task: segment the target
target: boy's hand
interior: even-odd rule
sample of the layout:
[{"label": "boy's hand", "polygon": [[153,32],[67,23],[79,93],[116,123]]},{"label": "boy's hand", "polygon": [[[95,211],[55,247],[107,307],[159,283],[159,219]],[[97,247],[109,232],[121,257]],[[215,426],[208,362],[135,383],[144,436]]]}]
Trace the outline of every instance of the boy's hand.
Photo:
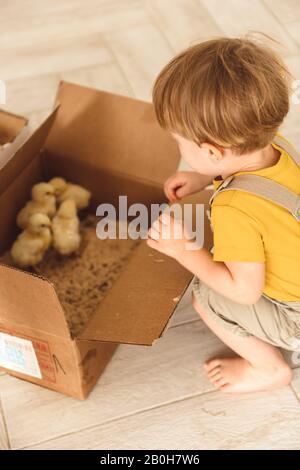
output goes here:
[{"label": "boy's hand", "polygon": [[185,247],[188,240],[187,234],[182,220],[174,219],[169,213],[163,213],[152,225],[148,232],[147,245],[177,260],[180,260],[186,248]]},{"label": "boy's hand", "polygon": [[198,192],[206,186],[212,181],[213,177],[203,175],[199,173],[191,171],[180,171],[177,172],[167,179],[164,185],[164,191],[169,201],[173,202],[179,200],[183,197]]}]

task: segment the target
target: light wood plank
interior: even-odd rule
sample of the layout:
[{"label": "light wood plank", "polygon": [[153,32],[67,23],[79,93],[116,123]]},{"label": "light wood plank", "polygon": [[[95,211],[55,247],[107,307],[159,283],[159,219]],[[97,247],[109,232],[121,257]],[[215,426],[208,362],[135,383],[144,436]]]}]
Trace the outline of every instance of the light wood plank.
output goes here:
[{"label": "light wood plank", "polygon": [[259,0],[251,0],[251,3],[247,0],[227,0],[226,3],[215,0],[198,0],[207,10],[227,36],[238,36],[246,34],[251,30],[258,31],[265,33],[279,41],[284,47],[278,47],[278,51],[283,53],[286,56],[298,53],[297,46],[292,38],[286,30],[263,3]]},{"label": "light wood plank", "polygon": [[211,36],[220,35],[221,31],[212,18],[195,0],[144,0],[144,3],[150,15],[163,33],[175,51],[179,51],[194,44],[211,38]]},{"label": "light wood plank", "polygon": [[59,80],[58,74],[51,74],[47,75],[39,75],[26,78],[22,78],[6,81],[7,99],[4,108],[25,116],[34,111],[36,112],[53,106]]},{"label": "light wood plank", "polygon": [[172,50],[159,30],[153,24],[149,23],[136,27],[105,34],[106,43],[119,63],[137,98],[151,101],[151,87],[154,80],[162,68],[171,58],[174,54]]},{"label": "light wood plank", "polygon": [[98,34],[105,31],[118,30],[135,26],[148,21],[148,16],[140,0],[88,0],[83,4],[81,0],[65,0],[61,2],[57,2],[30,0],[22,0],[22,14],[16,14],[20,8],[20,0],[13,0],[9,6],[5,2],[1,2],[1,15],[0,19],[1,37],[1,43],[0,48],[13,49],[25,46],[35,47],[35,43],[44,42],[50,43],[58,38],[63,41],[68,39],[83,38],[92,34]]},{"label": "light wood plank", "polygon": [[300,46],[300,20],[299,20],[286,24],[286,28],[297,44],[299,48]]},{"label": "light wood plank", "polygon": [[92,87],[101,90],[103,90],[127,96],[132,96],[133,92],[129,85],[120,68],[116,62],[111,62],[104,64],[98,64],[94,66],[59,72],[59,77],[64,80],[79,84],[80,85]]},{"label": "light wood plank", "polygon": [[124,449],[174,449],[217,450],[296,449],[300,448],[299,436],[300,430],[300,405],[289,387],[269,394],[258,394],[240,397],[230,396],[217,392],[192,398],[157,408],[101,426],[95,427],[31,447],[33,449],[111,449],[115,450]]},{"label": "light wood plank", "polygon": [[107,62],[109,63],[95,65],[71,70],[60,71],[56,74],[42,75],[21,79],[11,80],[6,83],[7,89],[7,102],[4,108],[29,117],[33,116],[37,113],[42,115],[44,110],[50,111],[53,107],[57,90],[60,80],[64,80],[102,90],[125,95],[129,97],[132,93],[129,85],[115,62]]},{"label": "light wood plank", "polygon": [[300,20],[300,5],[298,0],[263,0],[263,3],[268,7],[270,11],[272,11],[277,18],[280,23],[286,24],[293,21]]},{"label": "light wood plank", "polygon": [[107,49],[103,44],[100,34],[96,34],[85,37],[68,39],[57,38],[50,42],[39,41],[32,45],[21,46],[11,50],[0,44],[1,70],[1,79],[6,81],[15,79],[19,79],[36,75],[52,74],[63,70],[76,68],[109,62],[111,61],[111,57]]},{"label": "light wood plank", "polygon": [[162,338],[151,347],[129,346],[121,345],[87,401],[82,402],[14,378],[7,375],[0,377],[0,385],[3,407],[5,412],[12,448],[19,448],[51,439],[66,433],[70,433],[114,419],[196,394],[210,391],[215,389],[205,376],[202,366],[205,359],[213,355],[227,350],[204,326],[202,322],[197,321],[169,329]]},{"label": "light wood plank", "polygon": [[289,69],[292,74],[294,79],[296,80],[300,80],[300,54],[297,54],[297,55],[290,57],[284,58],[284,60]]},{"label": "light wood plank", "polygon": [[9,450],[10,448],[9,440],[6,427],[5,420],[5,416],[4,418],[1,401],[0,399],[0,450]]}]

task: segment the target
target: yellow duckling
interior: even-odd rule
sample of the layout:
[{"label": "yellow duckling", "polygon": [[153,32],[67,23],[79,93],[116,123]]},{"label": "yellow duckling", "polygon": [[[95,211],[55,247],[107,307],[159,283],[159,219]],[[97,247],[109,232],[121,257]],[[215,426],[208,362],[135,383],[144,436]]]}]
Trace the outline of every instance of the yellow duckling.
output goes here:
[{"label": "yellow duckling", "polygon": [[28,201],[24,207],[20,211],[17,216],[17,226],[24,230],[27,226],[30,216],[35,213],[42,213],[46,215],[51,218],[54,216],[56,209],[56,201],[53,186],[48,183],[41,182],[33,186],[31,192],[32,200]]},{"label": "yellow duckling", "polygon": [[52,221],[53,243],[53,247],[62,255],[69,255],[78,250],[80,244],[81,238],[79,232],[79,220],[77,216],[76,205],[74,199],[68,199],[62,203]]},{"label": "yellow duckling", "polygon": [[54,188],[57,199],[59,203],[61,203],[68,199],[72,199],[75,201],[76,207],[78,210],[86,208],[90,204],[91,192],[81,186],[76,184],[68,183],[64,178],[58,177],[53,177],[49,182]]},{"label": "yellow duckling", "polygon": [[51,242],[51,233],[50,231],[51,221],[47,215],[40,213],[34,213],[29,218],[27,228],[20,234],[12,246],[11,253],[12,258],[16,265],[23,267],[35,266],[42,260],[45,253],[49,247]]}]

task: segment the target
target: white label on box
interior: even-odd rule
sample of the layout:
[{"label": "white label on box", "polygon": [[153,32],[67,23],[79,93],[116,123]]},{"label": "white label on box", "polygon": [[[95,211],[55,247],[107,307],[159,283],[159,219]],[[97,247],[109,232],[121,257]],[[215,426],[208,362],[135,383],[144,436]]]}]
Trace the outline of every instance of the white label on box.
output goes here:
[{"label": "white label on box", "polygon": [[41,379],[42,377],[36,355],[31,341],[3,333],[0,333],[0,366],[8,369]]}]

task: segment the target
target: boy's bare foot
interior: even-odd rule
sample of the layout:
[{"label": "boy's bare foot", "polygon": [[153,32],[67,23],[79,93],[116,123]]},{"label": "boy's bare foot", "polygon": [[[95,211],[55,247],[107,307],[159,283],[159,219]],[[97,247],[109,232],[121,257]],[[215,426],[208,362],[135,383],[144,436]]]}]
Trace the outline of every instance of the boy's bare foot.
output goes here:
[{"label": "boy's bare foot", "polygon": [[223,392],[230,393],[244,393],[256,391],[271,390],[282,387],[290,383],[292,376],[292,372],[288,365],[284,362],[279,362],[275,365],[264,366],[260,367],[254,367],[247,361],[240,357],[235,358],[218,358],[209,360],[203,365],[206,371],[209,379],[215,386]]}]

